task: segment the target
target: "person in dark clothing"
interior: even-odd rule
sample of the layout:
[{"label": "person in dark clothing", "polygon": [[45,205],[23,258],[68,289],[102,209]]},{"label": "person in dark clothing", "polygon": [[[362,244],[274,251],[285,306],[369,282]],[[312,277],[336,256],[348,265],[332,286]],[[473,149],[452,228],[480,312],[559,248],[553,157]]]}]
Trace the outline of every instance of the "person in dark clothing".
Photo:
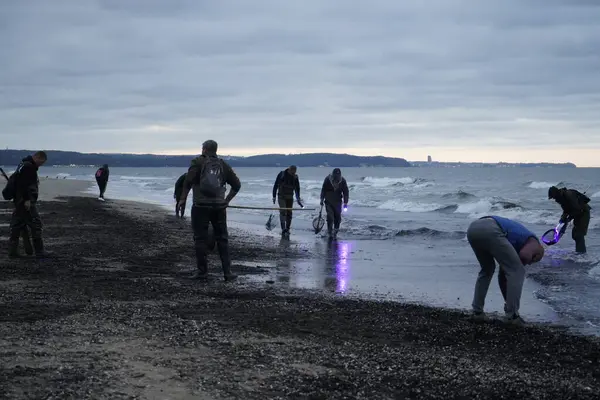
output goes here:
[{"label": "person in dark clothing", "polygon": [[[30,238],[29,229],[27,226],[24,226],[21,233],[21,237],[23,240],[24,247],[25,251],[26,254],[30,256],[34,254],[34,251],[31,242]],[[2,168],[0,168],[0,172],[7,181],[9,181],[9,177],[6,174]],[[18,247],[18,241],[17,243],[17,249]]]},{"label": "person in dark clothing", "polygon": [[100,191],[99,200],[104,201],[104,195],[109,178],[109,168],[107,164],[105,164],[97,170],[95,175],[98,186]]},{"label": "person in dark clothing", "polygon": [[335,168],[330,175],[326,177],[323,183],[320,196],[321,201],[321,205],[325,205],[327,214],[327,224],[328,234],[330,238],[337,238],[337,234],[341,223],[341,219],[342,209],[347,208],[349,197],[349,190],[345,178],[343,177],[339,168]]},{"label": "person in dark clothing", "polygon": [[560,220],[561,224],[573,220],[572,238],[575,242],[576,252],[581,253],[586,253],[585,237],[587,233],[590,220],[590,212],[591,208],[588,203],[590,199],[576,190],[564,188],[560,189],[552,185],[548,191],[548,199],[554,199],[561,207],[563,211]]},{"label": "person in dark clothing", "polygon": [[[241,187],[241,182],[229,164],[225,161],[217,157],[218,143],[212,140],[207,140],[202,147],[202,155],[192,161],[186,177],[180,202],[181,206],[193,187],[193,203],[191,214],[197,262],[197,270],[193,277],[195,279],[204,280],[208,279],[207,253],[208,230],[210,222],[213,228],[214,236],[221,260],[225,281],[232,281],[238,277],[231,272],[231,263],[229,251],[226,208],[239,191]],[[225,197],[226,183],[231,186],[229,193]]]},{"label": "person in dark clothing", "polygon": [[[184,184],[187,174],[188,173],[183,173],[178,179],[175,184],[174,197],[176,203],[176,207],[175,209],[177,217],[183,218],[184,216],[186,206],[187,198],[183,199],[181,197],[183,190]],[[180,203],[181,199],[183,201]]]},{"label": "person in dark clothing", "polygon": [[273,205],[278,200],[279,207],[287,209],[288,210],[280,210],[280,222],[282,231],[282,235],[289,235],[293,214],[291,208],[293,207],[294,193],[295,193],[297,203],[302,207],[304,207],[300,199],[300,188],[299,179],[297,173],[297,167],[293,165],[282,171],[277,176],[273,188]]},{"label": "person in dark clothing", "polygon": [[15,206],[12,216],[10,226],[9,251],[9,257],[19,257],[18,248],[19,238],[28,227],[30,229],[33,241],[33,249],[37,258],[44,258],[52,254],[44,250],[42,234],[43,226],[37,207],[37,203],[39,192],[38,168],[46,162],[47,158],[46,152],[38,151],[32,156],[25,157],[15,171],[16,176],[15,195],[13,202]]}]

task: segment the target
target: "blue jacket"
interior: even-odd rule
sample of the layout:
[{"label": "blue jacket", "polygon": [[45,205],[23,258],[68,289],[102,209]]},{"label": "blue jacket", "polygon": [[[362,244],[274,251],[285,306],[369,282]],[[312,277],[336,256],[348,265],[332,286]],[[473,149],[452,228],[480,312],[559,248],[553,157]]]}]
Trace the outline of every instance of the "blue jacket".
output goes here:
[{"label": "blue jacket", "polygon": [[524,226],[517,222],[507,218],[496,216],[490,216],[488,217],[493,218],[507,235],[508,240],[518,253],[522,249],[529,238],[533,237],[539,240],[536,235]]}]

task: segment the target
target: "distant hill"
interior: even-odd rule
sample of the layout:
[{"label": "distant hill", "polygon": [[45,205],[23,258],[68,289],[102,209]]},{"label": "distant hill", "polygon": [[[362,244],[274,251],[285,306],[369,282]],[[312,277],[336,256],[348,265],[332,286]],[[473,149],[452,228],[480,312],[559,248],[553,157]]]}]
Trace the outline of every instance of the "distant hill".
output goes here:
[{"label": "distant hill", "polygon": [[[311,153],[309,154],[269,154],[246,157],[226,156],[220,156],[226,159],[234,167],[280,167],[294,165],[301,167],[349,167],[370,166],[393,167],[408,167],[412,165],[403,158],[394,158],[379,156],[358,156],[345,154],[323,153]],[[82,166],[108,164],[112,167],[188,167],[193,155],[178,155],[174,156],[149,154],[138,155],[134,154],[118,154],[84,153],[52,150],[47,152],[49,158],[46,166],[67,166],[71,165]],[[17,165],[25,156],[35,152],[31,150],[0,150],[0,165],[11,166]]]}]

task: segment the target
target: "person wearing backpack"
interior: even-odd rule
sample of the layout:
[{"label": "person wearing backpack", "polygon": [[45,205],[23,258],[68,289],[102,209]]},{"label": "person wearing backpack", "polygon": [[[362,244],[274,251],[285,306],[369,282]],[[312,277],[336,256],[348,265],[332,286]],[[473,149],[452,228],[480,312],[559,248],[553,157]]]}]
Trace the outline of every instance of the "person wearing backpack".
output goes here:
[{"label": "person wearing backpack", "polygon": [[[37,207],[37,203],[39,192],[39,186],[38,169],[46,162],[47,158],[46,152],[38,151],[32,156],[24,157],[11,178],[14,184],[10,186],[11,182],[8,183],[2,195],[8,200],[12,200],[15,206],[12,216],[10,226],[9,249],[9,257],[13,258],[19,257],[18,248],[19,238],[25,228],[29,227],[32,235],[34,252],[37,258],[45,258],[52,254],[44,250],[44,245],[42,237],[42,231],[43,225]],[[6,189],[10,189],[10,193],[5,193]]]},{"label": "person wearing backpack", "polygon": [[282,171],[277,176],[273,188],[273,205],[278,201],[279,207],[283,210],[280,210],[280,222],[283,236],[289,235],[293,214],[291,209],[293,206],[295,192],[297,203],[302,207],[303,207],[300,197],[300,188],[299,179],[297,173],[297,167],[293,165]]},{"label": "person wearing backpack", "polygon": [[105,164],[97,170],[95,176],[100,192],[99,198],[98,199],[105,202],[104,195],[109,178],[109,174],[110,174],[109,168],[107,164]]},{"label": "person wearing backpack", "polygon": [[587,233],[590,220],[590,212],[591,208],[588,204],[590,200],[589,197],[574,189],[560,188],[553,186],[548,189],[548,199],[554,199],[561,207],[563,211],[560,220],[561,224],[573,220],[572,239],[575,241],[576,253],[586,253],[585,237]]},{"label": "person wearing backpack", "polygon": [[[193,205],[191,211],[191,215],[197,263],[197,270],[192,279],[207,280],[208,276],[207,255],[207,244],[209,223],[213,226],[214,237],[222,264],[225,281],[233,281],[238,277],[231,272],[231,263],[229,251],[226,208],[230,202],[237,194],[241,187],[241,182],[229,164],[217,156],[218,143],[213,140],[206,140],[202,146],[202,155],[192,160],[191,164],[184,182],[184,188],[179,203],[182,207],[191,189],[193,192]],[[230,184],[230,190],[226,197],[226,184]]]}]

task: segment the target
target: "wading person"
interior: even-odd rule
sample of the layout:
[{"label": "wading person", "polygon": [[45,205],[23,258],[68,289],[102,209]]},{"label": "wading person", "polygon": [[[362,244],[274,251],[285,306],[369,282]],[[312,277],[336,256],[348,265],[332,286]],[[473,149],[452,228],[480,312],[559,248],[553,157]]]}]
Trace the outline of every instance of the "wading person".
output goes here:
[{"label": "wading person", "polygon": [[330,238],[336,239],[341,222],[342,212],[347,206],[349,198],[349,192],[346,180],[342,175],[340,168],[335,168],[330,175],[326,177],[323,183],[320,196],[321,201],[321,205],[325,205],[327,214],[327,226],[329,239]]},{"label": "wading person", "polygon": [[575,242],[576,252],[581,253],[586,253],[586,248],[585,237],[587,233],[590,220],[590,212],[591,208],[589,205],[590,198],[576,190],[564,188],[560,189],[552,185],[548,192],[548,199],[554,199],[561,207],[563,211],[560,220],[561,223],[566,223],[573,220],[572,238]]},{"label": "wading person", "polygon": [[110,174],[108,165],[105,164],[97,170],[95,174],[95,178],[98,185],[100,194],[98,199],[104,202],[104,195],[107,185],[109,178],[109,174]]},{"label": "wading person", "polygon": [[23,234],[24,230],[30,228],[33,242],[33,249],[37,258],[44,258],[50,256],[50,252],[45,251],[42,235],[43,225],[37,207],[39,192],[38,168],[46,162],[47,158],[46,152],[39,151],[32,155],[24,158],[15,171],[15,181],[13,202],[15,207],[12,216],[10,226],[9,249],[9,257],[19,257],[18,248],[19,237]]},{"label": "wading person", "polygon": [[277,176],[273,188],[273,205],[277,201],[280,208],[280,222],[282,231],[282,235],[289,235],[293,216],[292,210],[295,193],[297,203],[302,207],[303,207],[300,197],[300,188],[299,179],[297,173],[297,167],[293,165],[282,171]]},{"label": "wading person", "polygon": [[525,266],[540,261],[544,255],[544,249],[536,235],[521,224],[506,218],[495,216],[488,216],[476,220],[471,223],[467,231],[467,239],[480,265],[480,271],[476,282],[472,306],[474,317],[483,318],[485,301],[487,294],[496,266],[496,260],[500,266],[499,281],[501,290],[505,299],[505,305],[504,309],[507,322],[516,323],[523,323],[519,313],[522,290],[525,277]]},{"label": "wading person", "polygon": [[[186,177],[180,202],[184,202],[188,195],[190,190],[193,189],[193,203],[191,214],[197,263],[197,270],[193,277],[195,279],[204,280],[208,278],[207,251],[207,244],[209,223],[213,226],[214,237],[221,260],[225,281],[231,281],[238,277],[231,272],[231,262],[229,253],[227,220],[226,209],[229,203],[241,189],[241,182],[229,164],[217,156],[218,143],[212,140],[207,140],[202,147],[202,155],[192,161]],[[226,197],[226,184],[230,184],[230,190]]]},{"label": "wading person", "polygon": [[177,217],[183,218],[184,216],[186,206],[187,198],[182,198],[183,189],[185,180],[188,173],[183,173],[178,179],[175,184],[174,195],[175,202],[176,206],[175,209]]}]

